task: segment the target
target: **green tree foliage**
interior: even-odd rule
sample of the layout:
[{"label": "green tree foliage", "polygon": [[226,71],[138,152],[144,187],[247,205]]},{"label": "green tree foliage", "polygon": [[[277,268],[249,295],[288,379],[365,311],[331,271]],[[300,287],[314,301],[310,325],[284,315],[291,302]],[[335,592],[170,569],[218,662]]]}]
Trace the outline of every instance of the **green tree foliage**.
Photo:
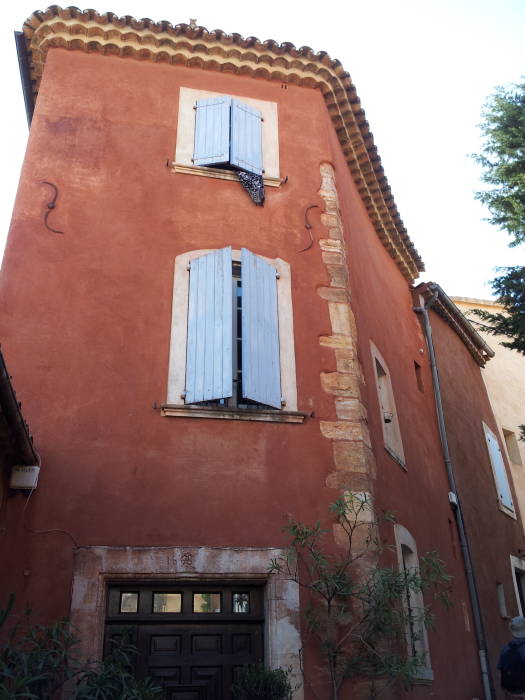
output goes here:
[{"label": "green tree foliage", "polygon": [[507,89],[499,87],[487,102],[482,113],[483,120],[481,128],[484,139],[482,153],[474,158],[483,168],[482,179],[490,187],[477,193],[477,198],[487,206],[491,214],[490,222],[509,233],[512,238],[510,245],[515,246],[525,241],[525,83],[514,85]]},{"label": "green tree foliage", "polygon": [[[446,603],[451,577],[446,574],[443,564],[434,551],[420,558],[420,567],[400,570],[397,566],[379,566],[384,547],[377,536],[378,524],[370,498],[363,494],[348,493],[331,505],[331,511],[345,545],[331,553],[325,541],[326,532],[318,522],[310,526],[290,518],[283,530],[291,537],[287,555],[271,561],[270,570],[298,583],[305,599],[305,622],[310,635],[315,639],[324,665],[320,673],[305,669],[305,680],[313,691],[325,683],[329,684],[332,700],[348,696],[340,694],[349,679],[368,683],[370,698],[396,681],[409,688],[427,660],[415,650],[414,642],[419,639],[424,627],[432,625],[433,618],[428,607],[422,604],[422,592],[431,590]],[[386,513],[381,519],[390,524],[395,519]]]},{"label": "green tree foliage", "polygon": [[[499,87],[485,105],[481,127],[484,143],[481,154],[473,157],[482,166],[482,180],[488,187],[475,196],[487,206],[491,215],[489,221],[511,235],[510,247],[525,243],[525,82],[506,88]],[[500,273],[492,282],[492,286],[504,308],[504,312],[495,314],[480,310],[475,312],[486,324],[486,330],[491,334],[504,336],[509,339],[501,344],[525,355],[525,266],[501,268]]]},{"label": "green tree foliage", "polygon": [[79,661],[74,652],[80,640],[72,633],[68,621],[61,621],[49,626],[31,624],[29,614],[13,627],[6,642],[0,646],[0,700],[52,700],[62,696],[62,689],[68,688],[64,697],[76,700],[159,700],[164,697],[164,692],[149,679],[137,680],[132,672],[134,658],[137,653],[136,648],[124,640],[115,641],[110,655],[102,662],[87,664]]},{"label": "green tree foliage", "polygon": [[242,667],[239,671],[236,681],[232,687],[233,697],[237,700],[289,700],[292,696],[292,687],[289,679],[290,669],[285,670],[280,668],[276,669],[269,669],[260,664]]}]

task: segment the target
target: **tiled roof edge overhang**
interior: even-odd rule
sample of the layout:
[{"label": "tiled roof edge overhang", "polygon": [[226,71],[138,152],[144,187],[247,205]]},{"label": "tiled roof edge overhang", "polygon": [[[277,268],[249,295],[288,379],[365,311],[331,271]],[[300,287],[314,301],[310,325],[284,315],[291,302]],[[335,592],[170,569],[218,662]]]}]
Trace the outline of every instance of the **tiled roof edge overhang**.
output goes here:
[{"label": "tiled roof edge overhang", "polygon": [[421,295],[426,302],[436,297],[430,308],[440,315],[443,319],[455,332],[460,338],[467,348],[479,366],[483,367],[489,359],[493,357],[495,353],[477,332],[473,327],[469,321],[438,284],[431,282],[426,282],[416,286],[413,291],[417,295]]},{"label": "tiled roof edge overhang", "polygon": [[62,8],[54,5],[43,11],[36,11],[24,23],[23,30],[28,56],[33,93],[36,99],[48,48],[58,47],[159,62],[250,76],[321,89],[349,168],[378,236],[406,279],[411,283],[424,269],[424,265],[408,235],[399,214],[359,99],[350,77],[338,60],[331,59],[326,52],[314,53],[310,47],[297,48],[289,42],[279,44],[272,40],[261,41],[255,37],[244,38],[239,35],[182,24],[173,25],[166,21],[155,22],[149,19],[137,20],[128,15],[120,17],[110,12],[100,14],[90,9],[82,11],[74,7]]},{"label": "tiled roof edge overhang", "polygon": [[497,301],[492,299],[492,300],[476,298],[459,296],[451,296],[450,299],[454,302],[462,303],[475,306],[486,306],[493,307],[497,310],[503,310],[505,307],[501,303]]}]

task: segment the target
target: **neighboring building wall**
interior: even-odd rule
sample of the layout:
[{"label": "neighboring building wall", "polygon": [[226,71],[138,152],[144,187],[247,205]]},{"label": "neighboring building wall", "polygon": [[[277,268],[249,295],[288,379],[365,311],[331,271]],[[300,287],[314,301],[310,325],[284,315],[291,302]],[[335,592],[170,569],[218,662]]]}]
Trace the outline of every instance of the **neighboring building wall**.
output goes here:
[{"label": "neighboring building wall", "polygon": [[[509,635],[508,626],[509,618],[519,613],[510,556],[518,556],[523,540],[519,509],[515,508],[514,515],[501,508],[486,441],[484,424],[494,433],[498,430],[484,383],[480,375],[480,369],[459,337],[440,315],[431,310],[430,315],[440,381],[448,440],[472,555],[481,605],[482,618],[488,644],[489,660],[497,684],[496,663],[500,649]],[[501,602],[503,595],[506,602],[507,616],[503,613]]]},{"label": "neighboring building wall", "polygon": [[477,331],[495,351],[495,355],[483,370],[482,373],[496,420],[499,433],[511,469],[520,511],[525,514],[525,442],[519,439],[520,433],[520,425],[525,424],[525,409],[524,405],[525,389],[525,356],[500,344],[506,339],[484,332],[481,319],[470,313],[473,309],[479,309],[494,313],[500,313],[504,307],[491,301],[459,297],[454,297],[453,301],[474,323]]}]

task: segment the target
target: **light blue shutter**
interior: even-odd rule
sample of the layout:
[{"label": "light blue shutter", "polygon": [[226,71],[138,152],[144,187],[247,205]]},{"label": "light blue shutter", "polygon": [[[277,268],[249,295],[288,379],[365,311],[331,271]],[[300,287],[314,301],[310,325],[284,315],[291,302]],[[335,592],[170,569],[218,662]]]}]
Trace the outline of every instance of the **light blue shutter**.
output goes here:
[{"label": "light blue shutter", "polygon": [[243,247],[241,254],[242,304],[242,375],[243,397],[277,408],[281,409],[280,363],[276,269]]},{"label": "light blue shutter", "polygon": [[197,101],[195,111],[195,135],[193,165],[221,165],[229,162],[230,152],[230,116],[231,98],[227,96],[222,96]]},{"label": "light blue shutter", "polygon": [[498,493],[498,497],[502,505],[511,510],[514,510],[511,492],[503,459],[497,438],[492,432],[485,428],[485,434],[491,462],[493,468],[494,476]]},{"label": "light blue shutter", "polygon": [[260,111],[236,100],[232,99],[231,116],[231,144],[230,163],[246,171],[261,175],[263,171],[262,154],[262,116]]},{"label": "light blue shutter", "polygon": [[229,397],[232,393],[232,262],[231,246],[191,260],[190,267],[186,376],[186,388],[185,403],[192,403]]}]

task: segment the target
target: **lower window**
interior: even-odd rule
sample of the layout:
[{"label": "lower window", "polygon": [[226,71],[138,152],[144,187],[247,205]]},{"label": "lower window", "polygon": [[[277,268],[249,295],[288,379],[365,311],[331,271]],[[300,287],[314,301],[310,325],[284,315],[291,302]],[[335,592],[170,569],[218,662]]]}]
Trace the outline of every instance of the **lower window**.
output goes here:
[{"label": "lower window", "polygon": [[216,582],[180,585],[152,584],[128,584],[109,587],[104,646],[104,656],[109,655],[114,640],[129,639],[138,649],[134,671],[138,678],[151,677],[155,683],[163,687],[169,700],[232,700],[231,688],[240,667],[263,661],[263,587],[238,584],[220,585]]},{"label": "lower window", "polygon": [[248,412],[259,409],[285,413],[297,411],[297,401],[290,271],[289,265],[280,259],[269,260],[244,249],[237,251],[228,247],[218,250],[189,252],[176,257],[175,268],[168,387],[166,406],[175,407],[238,409]]}]

